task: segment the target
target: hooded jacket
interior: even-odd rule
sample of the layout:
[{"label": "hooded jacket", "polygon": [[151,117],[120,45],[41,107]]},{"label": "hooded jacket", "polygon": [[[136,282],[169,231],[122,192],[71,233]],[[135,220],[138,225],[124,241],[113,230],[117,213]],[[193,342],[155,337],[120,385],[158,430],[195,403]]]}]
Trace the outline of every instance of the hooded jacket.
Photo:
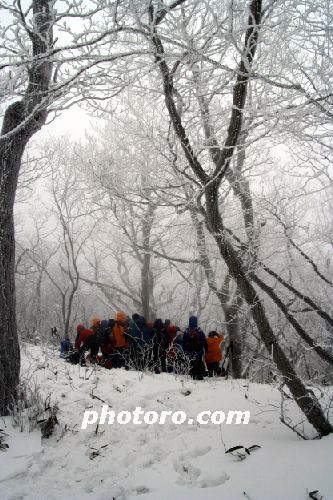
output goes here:
[{"label": "hooded jacket", "polygon": [[77,326],[77,336],[75,342],[75,348],[78,349],[84,344],[88,337],[94,334],[94,332],[90,329],[85,328],[84,325],[81,324]]},{"label": "hooded jacket", "polygon": [[129,341],[130,345],[134,348],[136,348],[140,347],[143,343],[143,338],[142,329],[145,325],[145,319],[139,316],[138,317],[134,319],[135,318],[130,319],[129,324]]},{"label": "hooded jacket", "polygon": [[120,348],[127,347],[128,343],[126,337],[125,338],[126,330],[125,325],[127,321],[127,317],[125,313],[121,311],[116,313],[116,324],[113,328],[113,332],[115,339],[115,348]]}]

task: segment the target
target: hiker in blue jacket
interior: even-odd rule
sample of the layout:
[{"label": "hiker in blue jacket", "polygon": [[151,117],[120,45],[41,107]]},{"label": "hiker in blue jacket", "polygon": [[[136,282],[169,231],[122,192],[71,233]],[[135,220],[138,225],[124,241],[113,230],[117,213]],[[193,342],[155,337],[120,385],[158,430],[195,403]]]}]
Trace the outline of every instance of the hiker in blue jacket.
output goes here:
[{"label": "hiker in blue jacket", "polygon": [[143,338],[142,327],[145,323],[145,319],[143,323],[143,318],[141,317],[137,313],[133,313],[131,320],[130,318],[129,324],[128,339],[131,350],[137,351],[138,349],[142,347],[143,343]]}]

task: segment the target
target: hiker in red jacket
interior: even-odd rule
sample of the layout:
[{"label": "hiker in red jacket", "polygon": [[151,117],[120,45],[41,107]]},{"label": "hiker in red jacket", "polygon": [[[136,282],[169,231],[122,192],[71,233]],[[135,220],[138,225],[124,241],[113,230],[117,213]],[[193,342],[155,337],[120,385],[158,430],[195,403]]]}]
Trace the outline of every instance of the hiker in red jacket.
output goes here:
[{"label": "hiker in red jacket", "polygon": [[75,342],[75,348],[78,349],[83,345],[89,336],[93,335],[93,330],[86,328],[83,324],[79,324],[77,327],[77,336]]}]

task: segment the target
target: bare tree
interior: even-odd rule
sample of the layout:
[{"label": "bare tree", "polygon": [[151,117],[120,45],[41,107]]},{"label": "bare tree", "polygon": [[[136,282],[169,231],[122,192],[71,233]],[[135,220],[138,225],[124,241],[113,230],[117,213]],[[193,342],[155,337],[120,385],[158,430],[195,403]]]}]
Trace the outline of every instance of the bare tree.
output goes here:
[{"label": "bare tree", "polygon": [[[20,2],[8,2],[4,0],[1,5],[13,19],[5,29],[2,49],[0,100],[6,108],[0,138],[0,260],[1,264],[0,285],[1,304],[0,309],[0,413],[5,412],[15,393],[15,388],[18,382],[20,363],[15,314],[14,268],[15,264],[14,245],[13,207],[23,152],[31,137],[45,124],[49,112],[54,117],[74,103],[92,99],[105,98],[105,82],[110,78],[111,70],[110,64],[118,60],[121,66],[126,59],[142,52],[141,48],[127,50],[126,35],[123,41],[124,51],[118,50],[117,39],[119,34],[132,32],[131,27],[125,28],[126,23],[118,24],[126,17],[126,6],[123,10],[117,0],[107,4],[109,16],[100,16],[106,5],[86,7],[83,2],[65,5],[64,11],[54,9],[55,0],[33,0],[25,12]],[[56,23],[68,43],[56,47],[53,38],[53,28]],[[107,96],[117,93],[127,84],[117,79],[115,86],[108,85]],[[95,22],[98,28],[91,29]],[[11,100],[16,101],[8,105]]]},{"label": "bare tree", "polygon": [[290,390],[298,405],[302,409],[310,423],[314,426],[320,435],[325,435],[333,431],[333,428],[327,419],[318,402],[309,392],[298,376],[281,347],[267,318],[264,306],[247,275],[247,271],[245,266],[228,237],[219,208],[219,189],[229,167],[238,142],[243,121],[243,111],[245,104],[252,65],[258,44],[259,31],[262,20],[262,6],[260,0],[251,0],[249,7],[249,14],[241,59],[237,69],[236,78],[232,91],[233,106],[227,129],[227,135],[222,149],[211,146],[210,152],[214,168],[212,174],[208,174],[202,165],[191,144],[175,102],[176,92],[173,73],[167,64],[163,42],[158,33],[159,17],[151,3],[148,10],[151,35],[151,42],[154,49],[155,61],[160,71],[163,87],[165,102],[172,124],[185,156],[194,174],[202,186],[202,193],[197,197],[205,196],[205,206],[201,205],[201,211],[208,229],[213,236],[215,240],[221,255],[228,267],[230,273],[245,300],[251,308],[252,315],[262,340],[281,373],[284,381]]},{"label": "bare tree", "polygon": [[[88,189],[90,193],[98,192],[98,196],[91,195],[93,206],[100,212],[101,221],[100,225],[103,236],[98,238],[99,254],[98,262],[104,261],[107,255],[114,261],[104,265],[105,269],[112,267],[113,273],[103,272],[96,259],[89,259],[94,271],[94,280],[89,280],[106,291],[109,302],[130,301],[131,306],[147,318],[155,319],[158,310],[170,302],[171,291],[163,285],[169,270],[161,265],[161,258],[164,260],[168,237],[165,233],[168,228],[168,215],[165,208],[169,203],[156,185],[154,170],[157,157],[151,149],[148,154],[144,138],[141,137],[141,144],[137,146],[137,136],[141,133],[140,129],[129,131],[130,124],[120,124],[118,120],[116,131],[112,121],[89,141],[85,156],[86,169]],[[109,144],[118,143],[117,151],[110,150]],[[122,137],[126,137],[126,144],[122,144]],[[112,289],[115,296],[111,299]],[[181,284],[178,279],[177,286]]]},{"label": "bare tree", "polygon": [[41,127],[45,123],[47,115],[48,92],[52,74],[52,61],[48,56],[53,44],[53,24],[54,20],[53,1],[47,0],[33,0],[33,26],[28,31],[34,57],[28,71],[29,79],[25,93],[22,99],[9,105],[5,113],[0,138],[0,273],[0,390],[0,413],[5,414],[14,397],[19,378],[20,366],[20,360],[15,313],[15,254],[13,208],[21,161],[24,150],[29,140]]}]

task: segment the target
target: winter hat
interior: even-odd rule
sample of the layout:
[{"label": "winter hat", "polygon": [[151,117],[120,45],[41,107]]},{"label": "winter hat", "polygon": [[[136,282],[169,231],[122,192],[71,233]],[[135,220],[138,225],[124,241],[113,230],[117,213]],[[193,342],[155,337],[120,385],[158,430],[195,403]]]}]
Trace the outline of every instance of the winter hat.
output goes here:
[{"label": "winter hat", "polygon": [[189,319],[189,328],[195,329],[196,327],[197,329],[198,324],[198,320],[196,316],[191,316]]},{"label": "winter hat", "polygon": [[100,324],[101,328],[104,329],[108,328],[108,322],[109,324],[108,320],[102,320]]},{"label": "winter hat", "polygon": [[82,324],[78,324],[76,329],[77,331],[77,333],[79,333],[85,329],[85,326]]},{"label": "winter hat", "polygon": [[125,322],[127,321],[127,317],[125,313],[121,311],[120,311],[116,313],[116,321]]}]

